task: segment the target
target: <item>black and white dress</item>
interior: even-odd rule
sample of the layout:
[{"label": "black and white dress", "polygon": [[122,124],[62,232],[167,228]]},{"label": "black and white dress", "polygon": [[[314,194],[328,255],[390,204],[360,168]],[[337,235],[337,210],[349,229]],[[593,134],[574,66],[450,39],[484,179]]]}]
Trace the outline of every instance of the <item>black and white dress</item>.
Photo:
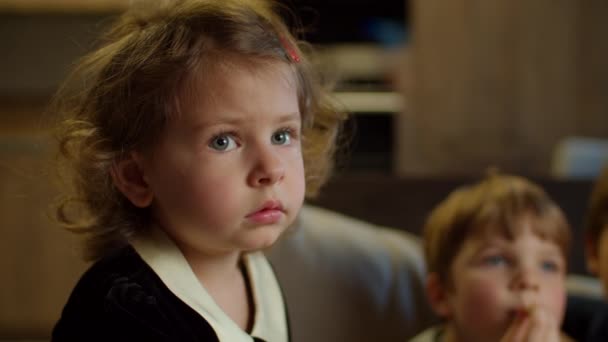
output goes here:
[{"label": "black and white dress", "polygon": [[260,252],[251,253],[244,256],[243,263],[248,276],[254,305],[254,323],[250,332],[245,332],[224,313],[196,277],[180,250],[161,230],[155,230],[153,234],[134,241],[131,245],[93,264],[82,277],[72,292],[59,320],[53,330],[52,341],[212,341],[249,342],[254,341],[289,342],[289,332],[286,309],[280,287],[273,271],[265,256]]}]

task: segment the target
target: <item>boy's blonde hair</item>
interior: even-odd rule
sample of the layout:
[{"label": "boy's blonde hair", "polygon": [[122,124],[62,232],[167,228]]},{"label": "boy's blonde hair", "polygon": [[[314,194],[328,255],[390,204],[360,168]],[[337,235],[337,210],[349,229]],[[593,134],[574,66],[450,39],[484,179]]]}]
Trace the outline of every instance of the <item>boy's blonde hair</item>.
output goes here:
[{"label": "boy's blonde hair", "polygon": [[587,241],[595,242],[592,248],[597,248],[597,244],[602,233],[608,226],[608,167],[605,167],[594,184],[590,200],[585,219],[585,232]]},{"label": "boy's blonde hair", "polygon": [[448,285],[452,284],[451,266],[453,261],[466,241],[472,237],[482,237],[486,235],[499,234],[511,240],[518,232],[518,220],[527,215],[532,215],[535,223],[532,228],[537,235],[557,243],[566,259],[570,241],[570,227],[562,211],[550,198],[541,187],[521,177],[499,174],[491,174],[478,183],[456,189],[431,212],[424,227],[424,251],[429,273],[437,274],[440,282]]},{"label": "boy's blonde hair", "polygon": [[114,187],[109,170],[114,163],[135,150],[146,150],[153,146],[168,121],[179,115],[179,103],[194,85],[197,77],[202,77],[220,64],[233,63],[250,67],[263,66],[277,62],[289,64],[297,81],[299,106],[302,117],[302,143],[308,196],[314,195],[326,180],[331,170],[336,136],[344,115],[334,109],[328,96],[329,90],[322,86],[319,78],[301,49],[306,45],[296,40],[275,10],[271,2],[263,0],[176,0],[172,1],[142,2],[143,6],[131,8],[114,23],[103,37],[97,50],[84,57],[55,97],[53,111],[62,116],[58,131],[61,171],[69,172],[73,189],[60,204],[56,214],[59,221],[71,230],[88,233],[87,258],[94,260],[127,243],[128,239],[149,225],[151,218],[149,210],[135,207]]}]

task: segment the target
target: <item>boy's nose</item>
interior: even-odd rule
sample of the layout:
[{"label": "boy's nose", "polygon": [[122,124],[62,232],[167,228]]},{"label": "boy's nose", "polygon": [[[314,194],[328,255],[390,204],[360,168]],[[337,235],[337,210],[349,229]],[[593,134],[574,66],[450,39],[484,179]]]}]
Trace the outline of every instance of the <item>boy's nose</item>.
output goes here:
[{"label": "boy's nose", "polygon": [[539,286],[537,283],[528,281],[518,281],[520,282],[516,282],[514,287],[513,288],[513,289],[522,291],[525,290],[537,291],[539,290]]},{"label": "boy's nose", "polygon": [[539,283],[536,277],[532,271],[526,270],[519,270],[514,277],[511,286],[511,290],[522,291],[526,290],[529,291],[539,291]]}]

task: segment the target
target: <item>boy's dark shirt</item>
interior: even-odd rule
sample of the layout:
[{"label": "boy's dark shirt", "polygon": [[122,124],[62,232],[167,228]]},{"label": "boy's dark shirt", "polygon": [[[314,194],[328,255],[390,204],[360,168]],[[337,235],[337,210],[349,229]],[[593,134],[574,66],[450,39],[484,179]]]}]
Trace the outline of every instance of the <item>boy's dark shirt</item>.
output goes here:
[{"label": "boy's dark shirt", "polygon": [[594,298],[577,295],[569,295],[567,301],[567,307],[562,328],[564,332],[578,342],[603,342],[608,341],[608,303],[600,298]]}]

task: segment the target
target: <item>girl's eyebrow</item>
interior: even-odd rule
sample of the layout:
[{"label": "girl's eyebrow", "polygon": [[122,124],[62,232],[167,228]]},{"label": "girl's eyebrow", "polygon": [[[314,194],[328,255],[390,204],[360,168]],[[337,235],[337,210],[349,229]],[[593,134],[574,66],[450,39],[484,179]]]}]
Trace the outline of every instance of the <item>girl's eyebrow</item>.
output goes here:
[{"label": "girl's eyebrow", "polygon": [[277,122],[281,123],[285,122],[296,121],[300,122],[301,116],[299,112],[292,112],[294,113],[290,113],[280,116],[277,120]]},{"label": "girl's eyebrow", "polygon": [[193,130],[198,131],[203,130],[209,127],[220,125],[238,125],[246,120],[240,117],[235,117],[231,118],[221,118],[207,119],[203,119],[197,122],[193,126]]},{"label": "girl's eyebrow", "polygon": [[[248,121],[247,118],[240,117],[236,117],[230,118],[231,117],[207,120],[203,119],[193,124],[188,131],[192,134],[200,134],[205,131],[211,128],[218,126],[239,126]],[[275,121],[274,119],[274,124],[285,125],[283,124],[295,122],[300,123],[301,121],[299,112],[292,112],[279,116]]]},{"label": "girl's eyebrow", "polygon": [[[237,125],[251,121],[249,119],[241,116],[233,116],[235,117],[225,116],[227,117],[215,118],[209,120],[203,119],[198,122],[194,124],[194,129],[197,130],[207,127],[217,125]],[[278,116],[274,121],[280,123],[292,121],[300,121],[300,112],[293,112]]]}]

